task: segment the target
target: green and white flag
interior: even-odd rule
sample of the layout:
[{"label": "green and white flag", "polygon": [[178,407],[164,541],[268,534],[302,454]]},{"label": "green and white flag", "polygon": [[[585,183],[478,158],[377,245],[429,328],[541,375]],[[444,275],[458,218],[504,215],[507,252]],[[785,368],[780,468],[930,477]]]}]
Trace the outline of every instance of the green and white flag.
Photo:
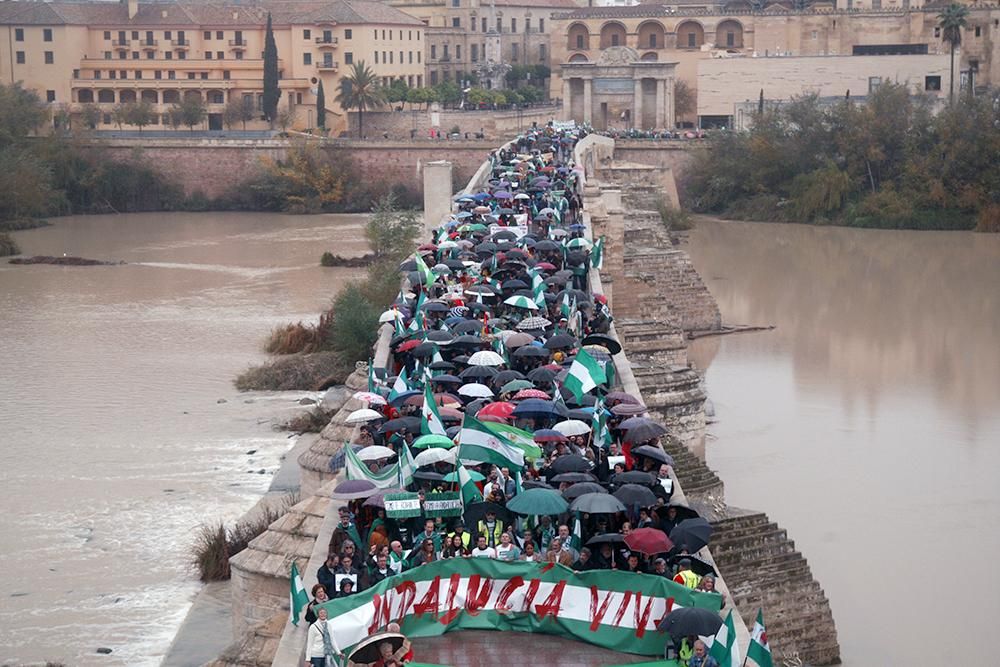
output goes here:
[{"label": "green and white flag", "polygon": [[521,449],[502,436],[489,429],[486,424],[469,415],[465,415],[459,437],[459,446],[458,459],[463,460],[468,460],[491,463],[500,467],[507,466],[514,470],[521,470],[524,466],[524,455]]},{"label": "green and white flag", "polygon": [[546,287],[544,281],[538,271],[532,270],[532,290],[535,303],[541,308],[545,308],[546,302],[544,297],[545,287]]},{"label": "green and white flag", "polygon": [[458,493],[454,492],[441,492],[439,493],[430,493],[426,494],[423,509],[424,516],[428,518],[461,516],[463,508],[462,499]]},{"label": "green and white flag", "polygon": [[483,497],[468,471],[463,465],[459,465],[457,469],[457,475],[460,488],[460,492],[463,505],[465,506],[482,501]]},{"label": "green and white flag", "polygon": [[496,434],[506,439],[512,444],[520,448],[523,454],[526,459],[537,459],[541,458],[543,453],[541,448],[534,440],[533,434],[529,432],[507,424],[492,422],[480,422]]},{"label": "green and white flag", "polygon": [[731,609],[723,624],[715,635],[710,647],[709,655],[717,661],[720,667],[742,667],[738,643],[736,637],[735,624],[733,618],[733,612]]},{"label": "green and white flag", "polygon": [[748,659],[752,660],[760,667],[773,667],[772,657],[763,617],[762,610],[759,609],[757,617],[750,635],[750,641],[747,652]]},{"label": "green and white flag", "polygon": [[398,476],[400,488],[405,488],[412,484],[416,467],[409,447],[405,441],[402,442],[398,456]]},{"label": "green and white flag", "polygon": [[371,472],[366,463],[359,458],[349,443],[345,443],[345,472],[347,479],[354,480],[360,479],[370,481],[379,488],[391,488],[399,482],[399,464],[394,464],[377,473]]},{"label": "green and white flag", "polygon": [[446,429],[440,416],[438,411],[436,402],[433,395],[430,382],[425,382],[424,391],[424,401],[421,410],[421,417],[422,421],[421,434],[430,434],[446,436]]},{"label": "green and white flag", "polygon": [[562,316],[568,319],[572,312],[572,307],[570,299],[570,295],[568,291],[564,292],[562,301],[560,305],[560,312]]},{"label": "green and white flag", "polygon": [[388,399],[389,402],[393,401],[398,395],[409,390],[409,384],[405,368],[402,368],[391,389]]},{"label": "green and white flag", "polygon": [[583,545],[582,534],[581,512],[574,512],[574,520],[572,530],[570,537],[570,547],[573,548],[578,554]]},{"label": "green and white flag", "polygon": [[435,276],[419,254],[420,253],[415,253],[414,257],[416,262],[417,270],[424,281],[424,284],[429,288],[435,283]]},{"label": "green and white flag", "polygon": [[369,357],[368,364],[368,375],[367,382],[368,386],[367,391],[370,393],[375,393],[376,389],[376,381],[374,369],[373,359]]},{"label": "green and white flag", "polygon": [[595,269],[600,270],[603,266],[603,260],[604,236],[601,236],[594,244],[591,250],[591,267]]},{"label": "green and white flag", "polygon": [[592,357],[585,349],[581,349],[575,357],[563,385],[572,392],[579,402],[584,395],[608,380],[604,369],[599,362]]},{"label": "green and white flag", "polygon": [[299,621],[302,610],[308,606],[309,599],[296,564],[293,562],[291,566],[290,581],[290,598],[291,620],[292,624],[297,626]]},{"label": "green and white flag", "polygon": [[404,336],[408,330],[404,326],[402,321],[403,317],[397,314],[393,321],[394,325],[394,332],[395,336]]}]

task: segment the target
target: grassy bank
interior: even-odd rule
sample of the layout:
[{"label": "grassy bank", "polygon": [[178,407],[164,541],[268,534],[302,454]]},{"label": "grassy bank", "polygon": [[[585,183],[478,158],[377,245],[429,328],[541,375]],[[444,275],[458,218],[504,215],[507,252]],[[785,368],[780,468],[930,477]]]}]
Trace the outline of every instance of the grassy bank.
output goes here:
[{"label": "grassy bank", "polygon": [[12,256],[20,254],[20,248],[11,236],[7,233],[0,233],[0,257]]}]

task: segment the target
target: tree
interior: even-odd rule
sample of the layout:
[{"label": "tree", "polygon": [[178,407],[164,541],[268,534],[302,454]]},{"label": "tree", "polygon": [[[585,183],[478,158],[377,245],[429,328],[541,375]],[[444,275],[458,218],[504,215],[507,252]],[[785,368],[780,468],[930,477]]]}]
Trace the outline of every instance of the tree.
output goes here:
[{"label": "tree", "polygon": [[407,97],[410,90],[405,81],[401,79],[394,79],[386,90],[386,101],[393,104],[407,101]]},{"label": "tree", "polygon": [[23,89],[21,82],[8,85],[0,85],[0,148],[24,137],[45,121],[48,112],[35,91]]},{"label": "tree", "polygon": [[289,151],[287,158],[284,162],[264,161],[273,180],[277,181],[283,198],[283,210],[295,213],[318,212],[341,201],[344,193],[344,172],[336,167],[328,155],[315,143],[296,146]]},{"label": "tree", "polygon": [[961,45],[963,31],[967,24],[967,19],[969,12],[968,7],[954,3],[944,9],[938,16],[942,39],[950,44],[950,67],[949,102],[954,103],[954,90],[955,68],[954,60],[956,47]]},{"label": "tree", "polygon": [[363,114],[366,109],[379,107],[383,104],[385,97],[384,92],[378,81],[378,77],[362,60],[352,65],[351,73],[341,79],[340,89],[336,97],[337,103],[346,110],[358,109],[359,138],[363,138]]},{"label": "tree", "polygon": [[118,128],[120,132],[124,125],[129,123],[130,103],[121,102],[114,106],[111,113],[111,118],[113,122]]},{"label": "tree", "polygon": [[286,132],[290,126],[295,122],[295,113],[291,108],[285,107],[279,110],[276,122],[279,128],[284,132]]},{"label": "tree", "polygon": [[446,106],[451,105],[453,106],[462,100],[462,91],[459,85],[452,81],[444,81],[435,87],[439,101]]},{"label": "tree", "polygon": [[266,118],[272,125],[276,119],[278,103],[281,93],[279,87],[278,64],[278,54],[272,28],[272,19],[269,12],[267,19],[263,61],[263,111]]},{"label": "tree", "polygon": [[39,216],[49,213],[54,202],[58,201],[59,195],[52,187],[52,170],[47,164],[30,150],[13,145],[0,150],[0,164],[4,165],[0,172],[0,220],[5,220]]},{"label": "tree", "polygon": [[371,216],[365,228],[365,236],[371,249],[375,255],[376,261],[383,259],[400,260],[410,253],[422,228],[420,221],[413,210],[398,210],[396,196],[390,193],[380,198],[373,206]]},{"label": "tree", "polygon": [[674,88],[674,99],[675,121],[683,117],[693,114],[696,110],[696,101],[694,89],[685,81],[681,80],[676,80]]},{"label": "tree", "polygon": [[246,123],[256,116],[252,97],[231,97],[223,112],[223,120],[226,126],[231,129],[238,123],[242,123],[242,129],[246,131]]},{"label": "tree", "polygon": [[95,103],[88,103],[81,106],[81,118],[84,124],[90,129],[95,129],[101,119],[101,110]]},{"label": "tree", "polygon": [[139,127],[140,133],[144,127],[152,124],[155,116],[155,112],[150,102],[145,99],[137,103],[131,103],[128,107],[126,115],[126,122],[131,125]]},{"label": "tree", "polygon": [[323,82],[321,79],[318,84],[317,94],[316,97],[317,127],[325,129],[326,117],[326,102]]},{"label": "tree", "polygon": [[175,126],[182,125],[188,126],[192,133],[195,126],[203,122],[207,112],[205,104],[199,95],[191,95],[184,98],[180,104],[176,104],[170,109],[171,124]]}]

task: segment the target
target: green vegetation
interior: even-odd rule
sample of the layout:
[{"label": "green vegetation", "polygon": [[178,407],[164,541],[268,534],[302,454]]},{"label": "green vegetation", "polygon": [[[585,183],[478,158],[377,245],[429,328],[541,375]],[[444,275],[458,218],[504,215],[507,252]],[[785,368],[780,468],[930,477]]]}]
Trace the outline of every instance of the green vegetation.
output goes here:
[{"label": "green vegetation", "polygon": [[380,107],[386,100],[385,92],[373,70],[362,60],[353,64],[349,75],[342,77],[339,90],[336,97],[337,102],[346,110],[354,109],[358,111],[359,138],[364,136],[363,131],[363,115],[365,110]]},{"label": "green vegetation", "polygon": [[326,106],[325,93],[322,80],[320,80],[318,84],[317,94],[316,98],[317,126],[319,128],[325,129],[326,125]]},{"label": "green vegetation", "polygon": [[318,391],[337,384],[342,384],[355,367],[355,360],[346,360],[335,352],[321,352],[309,354],[286,355],[257,366],[250,367],[235,379],[234,386],[240,391],[280,391],[295,390]]},{"label": "green vegetation", "polygon": [[17,255],[21,252],[19,247],[9,233],[0,233],[0,257],[3,257]]},{"label": "green vegetation", "polygon": [[277,118],[277,108],[281,93],[279,86],[278,55],[272,28],[272,18],[268,12],[263,59],[263,112],[268,121],[273,124]]},{"label": "green vegetation", "polygon": [[227,128],[232,129],[235,125],[240,124],[243,130],[246,130],[246,123],[254,119],[256,114],[252,97],[235,96],[230,98],[223,112],[223,121]]},{"label": "green vegetation", "polygon": [[911,97],[903,84],[882,83],[861,106],[847,99],[831,106],[823,106],[815,96],[799,97],[779,109],[758,113],[749,132],[720,134],[713,138],[712,149],[699,157],[689,171],[686,191],[690,206],[695,210],[739,219],[806,222],[866,227],[928,229],[991,229],[1000,208],[1000,173],[995,162],[1000,150],[1000,91],[994,90],[976,97],[966,96],[936,115],[932,113],[927,99]]},{"label": "green vegetation", "polygon": [[938,15],[941,38],[950,45],[950,54],[949,99],[950,103],[954,103],[955,59],[955,49],[961,45],[963,30],[967,27],[968,8],[958,3],[953,3],[947,7]]},{"label": "green vegetation", "polygon": [[668,231],[684,231],[692,229],[693,225],[689,213],[680,208],[676,208],[668,201],[664,198],[660,198],[657,202],[657,210],[664,228]]},{"label": "green vegetation", "polygon": [[49,226],[52,224],[45,220],[34,218],[21,218],[19,219],[11,219],[0,222],[0,232],[6,232],[27,230],[42,227]]}]

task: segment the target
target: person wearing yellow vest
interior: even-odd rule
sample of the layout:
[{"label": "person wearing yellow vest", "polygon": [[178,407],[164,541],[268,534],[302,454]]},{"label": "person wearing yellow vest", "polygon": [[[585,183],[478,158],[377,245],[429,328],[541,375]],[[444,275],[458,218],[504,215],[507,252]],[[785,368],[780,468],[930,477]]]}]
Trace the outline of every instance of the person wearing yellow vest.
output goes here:
[{"label": "person wearing yellow vest", "polygon": [[673,581],[683,585],[690,589],[696,589],[702,578],[691,570],[691,559],[684,558],[679,561],[679,568],[677,574],[673,577]]},{"label": "person wearing yellow vest", "polygon": [[487,546],[495,548],[500,545],[500,537],[504,530],[503,522],[497,519],[496,512],[488,511],[484,520],[479,520],[477,527],[477,536],[484,536],[487,540]]},{"label": "person wearing yellow vest", "polygon": [[459,518],[455,523],[453,532],[448,533],[447,538],[449,543],[451,543],[455,535],[460,536],[464,548],[470,548],[472,535],[464,530],[464,522]]}]

